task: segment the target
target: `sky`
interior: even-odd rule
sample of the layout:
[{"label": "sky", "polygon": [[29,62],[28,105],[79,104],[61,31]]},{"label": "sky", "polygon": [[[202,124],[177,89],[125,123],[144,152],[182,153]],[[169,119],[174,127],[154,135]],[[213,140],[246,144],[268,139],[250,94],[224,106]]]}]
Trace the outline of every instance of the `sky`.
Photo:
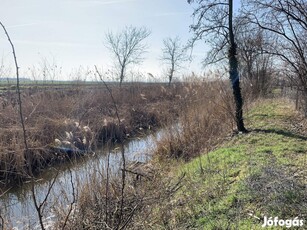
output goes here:
[{"label": "sky", "polygon": [[[29,74],[29,68],[42,66],[43,60],[62,68],[63,81],[67,77],[68,73],[79,68],[79,66],[92,68],[95,64],[106,70],[112,67],[112,57],[105,46],[105,32],[110,31],[116,32],[127,26],[145,26],[151,31],[151,35],[145,40],[149,48],[142,65],[135,68],[142,72],[149,72],[156,76],[161,76],[165,70],[159,58],[162,56],[163,38],[179,36],[184,44],[192,35],[189,30],[192,20],[193,7],[184,0],[25,0],[1,0],[0,20],[5,26],[15,46],[20,71],[25,75]],[[187,63],[181,74],[191,72],[202,73],[201,61],[207,51],[203,45],[198,45],[194,50],[192,63]],[[11,49],[3,31],[0,34],[0,58],[5,66],[13,66]]]}]

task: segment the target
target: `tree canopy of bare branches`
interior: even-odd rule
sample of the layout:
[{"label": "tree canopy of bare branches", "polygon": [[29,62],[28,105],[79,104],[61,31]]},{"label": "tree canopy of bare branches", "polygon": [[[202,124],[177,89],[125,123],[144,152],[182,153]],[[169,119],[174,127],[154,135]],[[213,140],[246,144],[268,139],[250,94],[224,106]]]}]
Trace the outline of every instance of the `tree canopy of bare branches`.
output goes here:
[{"label": "tree canopy of bare branches", "polygon": [[[187,0],[189,4],[196,3],[197,5],[193,14],[195,22],[190,28],[194,32],[194,36],[192,40],[192,45],[195,41],[205,39],[205,41],[210,44],[212,48],[207,57],[206,63],[215,63],[227,58],[229,65],[229,77],[231,82],[235,103],[235,118],[238,131],[242,132],[246,132],[243,120],[243,99],[241,93],[239,74],[238,70],[237,47],[235,40],[233,25],[233,0]],[[228,47],[228,55],[226,54],[225,47]]]},{"label": "tree canopy of bare branches", "polygon": [[278,57],[283,64],[284,68],[289,74],[291,76],[296,75],[295,79],[290,80],[297,80],[297,86],[304,91],[307,99],[307,39],[306,41],[307,33],[307,2],[304,0],[291,0],[293,1],[285,0],[246,0],[244,3],[244,8],[246,16],[250,22],[258,26],[259,28],[277,38],[276,42],[266,52]]},{"label": "tree canopy of bare branches", "polygon": [[138,28],[130,26],[123,29],[123,30],[117,33],[114,33],[110,31],[106,33],[105,40],[106,46],[113,55],[115,60],[116,68],[119,72],[119,76],[120,84],[121,85],[125,77],[127,68],[132,64],[138,64],[142,62],[143,58],[143,54],[145,53],[147,46],[143,41],[149,36],[151,32],[147,28],[143,27]]},{"label": "tree canopy of bare branches", "polygon": [[181,44],[180,38],[178,36],[174,38],[167,38],[163,40],[162,57],[162,61],[166,63],[169,67],[168,69],[169,85],[171,84],[174,74],[174,72],[181,68],[182,68],[182,63],[188,60],[185,47]]},{"label": "tree canopy of bare branches", "polygon": [[274,73],[273,64],[273,56],[265,51],[275,42],[275,38],[269,37],[268,33],[267,33],[256,26],[243,19],[242,21],[240,17],[238,17],[235,24],[236,30],[236,41],[238,45],[238,57],[240,65],[240,75],[242,78],[244,86],[254,98],[261,96],[265,96],[269,93],[273,80]]}]

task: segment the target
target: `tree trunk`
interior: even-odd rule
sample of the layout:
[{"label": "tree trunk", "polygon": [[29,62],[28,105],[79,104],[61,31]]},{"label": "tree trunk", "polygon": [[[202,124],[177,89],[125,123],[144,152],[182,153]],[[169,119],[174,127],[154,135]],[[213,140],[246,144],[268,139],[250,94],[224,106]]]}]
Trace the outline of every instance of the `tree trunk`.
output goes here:
[{"label": "tree trunk", "polygon": [[170,70],[169,77],[169,83],[168,85],[170,88],[172,80],[175,69],[174,64],[172,64],[172,66]]},{"label": "tree trunk", "polygon": [[121,67],[120,78],[120,88],[121,88],[124,77],[124,67],[125,66]]},{"label": "tree trunk", "polygon": [[230,44],[228,56],[229,62],[229,68],[230,79],[232,86],[235,103],[236,107],[235,110],[235,117],[238,131],[241,132],[247,132],[244,125],[243,118],[243,101],[241,93],[240,83],[238,69],[238,61],[236,55],[236,48],[237,50],[236,44],[234,40],[233,28],[232,24],[233,6],[233,1],[229,0],[229,36]]}]

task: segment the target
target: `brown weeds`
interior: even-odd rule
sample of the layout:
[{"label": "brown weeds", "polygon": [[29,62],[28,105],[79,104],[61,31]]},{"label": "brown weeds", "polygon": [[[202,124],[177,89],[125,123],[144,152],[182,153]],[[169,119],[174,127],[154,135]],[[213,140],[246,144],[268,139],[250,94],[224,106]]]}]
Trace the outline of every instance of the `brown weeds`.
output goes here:
[{"label": "brown weeds", "polygon": [[[98,83],[94,85],[79,84],[78,87],[69,87],[58,89],[57,85],[23,88],[22,94],[23,108],[29,151],[25,157],[22,136],[22,130],[19,126],[18,113],[16,101],[16,96],[13,91],[9,89],[0,96],[0,100],[3,104],[0,108],[0,122],[1,127],[0,136],[0,180],[5,184],[12,180],[21,180],[29,175],[29,170],[38,171],[47,166],[56,162],[63,160],[62,154],[52,152],[55,148],[49,148],[56,145],[56,139],[63,141],[67,141],[67,135],[71,132],[75,135],[76,130],[71,124],[78,123],[80,127],[88,126],[93,134],[90,149],[107,141],[120,142],[147,129],[151,129],[160,125],[166,118],[176,116],[176,112],[173,105],[177,103],[174,94],[178,92],[183,87],[182,84],[177,84],[171,89],[166,89],[160,84],[151,84],[133,83],[124,85],[120,88],[116,85],[109,84],[115,101],[118,106],[119,117],[121,118],[121,124],[114,120],[115,110],[109,95],[103,86]],[[82,143],[82,137],[79,137],[79,143]]]},{"label": "brown weeds", "polygon": [[[171,201],[173,195],[179,190],[184,179],[184,175],[178,178],[174,178],[168,174],[171,167],[167,163],[169,158],[183,159],[187,160],[213,148],[219,143],[223,141],[226,136],[233,131],[232,116],[232,108],[226,99],[230,93],[223,82],[212,82],[195,81],[184,84],[182,88],[173,95],[167,95],[170,99],[176,98],[176,113],[169,113],[174,116],[166,116],[163,122],[164,132],[164,137],[158,141],[154,159],[149,163],[143,163],[137,162],[129,165],[125,170],[127,174],[122,217],[119,219],[121,194],[120,180],[115,176],[108,181],[102,172],[94,174],[81,189],[79,199],[74,214],[70,218],[68,226],[72,229],[138,229],[159,228],[159,226],[165,226],[172,221],[171,209],[173,205]],[[134,116],[134,128],[147,128],[139,124],[150,124],[155,121],[155,117],[145,113],[140,107],[134,107],[132,111]],[[105,186],[107,182],[110,186]],[[164,219],[165,223],[161,223]]]},{"label": "brown weeds", "polygon": [[189,159],[189,158],[197,156],[200,152],[208,151],[223,140],[233,129],[233,109],[229,100],[231,98],[229,90],[222,81],[207,82],[199,81],[195,81],[186,85],[184,89],[185,94],[184,98],[180,98],[180,111],[178,119],[170,126],[168,126],[165,138],[162,139],[158,144],[157,154],[163,157],[169,157]]},{"label": "brown weeds", "polygon": [[[37,171],[58,161],[65,160],[65,153],[55,153],[50,147],[55,145],[55,139],[63,140],[68,133],[75,131],[74,122],[82,126],[88,126],[93,132],[93,146],[110,141],[119,142],[131,136],[137,135],[147,129],[153,129],[157,127],[164,127],[164,136],[157,144],[156,155],[160,158],[174,158],[187,160],[213,148],[225,138],[233,129],[233,109],[229,100],[231,93],[223,81],[209,81],[195,80],[190,82],[175,84],[168,88],[160,84],[136,84],[119,87],[111,86],[113,96],[118,108],[120,123],[114,118],[116,113],[107,93],[103,88],[89,89],[85,86],[77,90],[61,91],[33,92],[29,94],[24,94],[26,123],[27,130],[31,152],[31,161],[24,159],[22,144],[20,140],[20,131],[16,126],[15,117],[9,118],[7,111],[11,111],[13,107],[9,105],[1,111],[0,115],[6,120],[3,130],[0,134],[1,157],[1,178],[6,182],[13,179],[11,171],[23,178],[27,173],[27,167]],[[120,180],[116,177],[107,179],[105,174],[99,168],[78,191],[77,203],[71,209],[69,218],[59,211],[59,221],[56,226],[62,226],[64,222],[68,229],[140,229],[156,224],[154,220],[159,204],[171,199],[172,195],[177,192],[181,185],[182,177],[170,181],[167,172],[168,168],[159,163],[153,166],[131,167],[124,168],[127,175],[123,194]],[[167,218],[168,210],[163,209],[160,216],[166,215],[161,219]],[[162,205],[165,209],[169,208]]]}]

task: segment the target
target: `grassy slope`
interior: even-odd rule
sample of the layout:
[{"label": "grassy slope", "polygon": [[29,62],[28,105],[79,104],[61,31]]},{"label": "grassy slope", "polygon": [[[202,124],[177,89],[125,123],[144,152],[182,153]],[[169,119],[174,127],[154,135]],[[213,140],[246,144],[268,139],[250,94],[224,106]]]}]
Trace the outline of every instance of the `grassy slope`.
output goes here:
[{"label": "grassy slope", "polygon": [[296,116],[294,109],[285,101],[268,100],[258,104],[246,116],[247,127],[252,131],[244,135],[238,135],[230,139],[215,151],[180,166],[179,174],[185,172],[186,176],[181,189],[171,202],[171,212],[168,223],[169,227],[179,229],[261,229],[262,215],[277,217],[285,219],[292,219],[297,216],[307,221],[307,171],[305,166],[307,162],[307,150],[306,137],[302,136],[291,131],[290,121]]}]

